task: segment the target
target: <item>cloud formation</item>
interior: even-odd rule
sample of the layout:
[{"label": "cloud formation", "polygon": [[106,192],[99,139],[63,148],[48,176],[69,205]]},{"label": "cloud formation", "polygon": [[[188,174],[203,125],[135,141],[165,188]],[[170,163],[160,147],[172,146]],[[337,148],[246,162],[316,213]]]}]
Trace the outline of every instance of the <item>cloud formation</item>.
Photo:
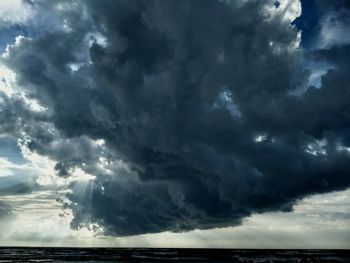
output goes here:
[{"label": "cloud formation", "polygon": [[[73,210],[72,228],[79,228],[93,223],[101,226],[108,235],[129,235],[167,231],[178,232],[197,229],[236,225],[252,213],[276,210],[289,211],[297,200],[310,194],[344,189],[350,185],[350,164],[349,49],[349,44],[325,46],[320,49],[305,51],[299,46],[300,34],[291,23],[300,13],[300,3],[296,1],[283,1],[277,6],[270,1],[214,1],[210,0],[176,1],[42,1],[30,1],[31,8],[49,12],[58,25],[31,38],[18,38],[2,57],[0,61],[16,74],[15,92],[11,95],[1,92],[0,107],[0,132],[19,137],[21,146],[55,161],[57,176],[68,177],[78,168],[95,177],[90,182],[72,184],[68,204]],[[332,70],[325,72],[319,88],[307,85],[310,74],[302,65],[305,59],[333,64]]]},{"label": "cloud formation", "polygon": [[7,217],[11,215],[11,208],[6,203],[1,201],[0,204],[0,219],[3,219],[1,218]]},{"label": "cloud formation", "polygon": [[27,5],[20,0],[3,0],[0,4],[0,28],[9,26],[13,24],[19,24],[27,22],[31,18],[33,14],[33,11],[30,6],[31,5]]}]

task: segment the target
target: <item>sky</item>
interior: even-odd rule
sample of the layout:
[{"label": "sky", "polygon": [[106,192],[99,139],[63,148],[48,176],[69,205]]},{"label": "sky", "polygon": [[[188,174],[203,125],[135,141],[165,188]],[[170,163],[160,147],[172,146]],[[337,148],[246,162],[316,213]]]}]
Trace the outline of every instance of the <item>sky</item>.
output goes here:
[{"label": "sky", "polygon": [[0,8],[0,246],[93,246],[174,247],[277,248],[350,248],[350,5],[348,0],[132,0],[102,1],[86,0],[1,0]]}]

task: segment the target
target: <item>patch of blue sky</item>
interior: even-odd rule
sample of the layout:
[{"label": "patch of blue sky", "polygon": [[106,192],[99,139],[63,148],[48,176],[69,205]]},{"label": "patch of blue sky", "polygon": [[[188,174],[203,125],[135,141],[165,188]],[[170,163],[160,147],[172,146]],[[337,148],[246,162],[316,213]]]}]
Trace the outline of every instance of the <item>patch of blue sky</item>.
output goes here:
[{"label": "patch of blue sky", "polygon": [[12,137],[2,135],[4,136],[0,136],[0,158],[6,159],[12,163],[20,165],[28,162],[27,160],[23,158],[21,151],[17,143],[17,140]]}]

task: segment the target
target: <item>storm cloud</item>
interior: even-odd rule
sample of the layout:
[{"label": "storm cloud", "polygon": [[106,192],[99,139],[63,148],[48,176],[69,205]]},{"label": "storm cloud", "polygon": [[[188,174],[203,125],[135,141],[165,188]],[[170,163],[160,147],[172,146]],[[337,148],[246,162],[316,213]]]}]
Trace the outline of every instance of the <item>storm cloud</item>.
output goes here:
[{"label": "storm cloud", "polygon": [[[96,223],[109,235],[129,235],[167,231],[177,232],[236,225],[254,212],[275,211],[290,211],[296,202],[307,195],[344,189],[350,186],[350,78],[349,71],[350,45],[345,40],[340,44],[322,45],[308,51],[299,45],[301,32],[291,23],[300,13],[299,1],[281,1],[280,6],[271,1],[158,0],[110,1],[33,1],[26,1],[33,8],[50,15],[55,25],[29,37],[17,37],[16,43],[9,46],[0,61],[16,74],[13,96],[2,92],[0,103],[0,132],[18,137],[21,145],[56,162],[57,176],[68,177],[78,168],[95,177],[88,182],[73,182],[66,205],[73,210],[72,228],[78,228]],[[306,60],[316,63],[326,63],[332,66],[321,78],[321,87],[309,85],[310,71],[304,65]],[[348,12],[346,1],[339,1],[333,12]],[[329,1],[316,1],[320,8],[330,5]]]}]

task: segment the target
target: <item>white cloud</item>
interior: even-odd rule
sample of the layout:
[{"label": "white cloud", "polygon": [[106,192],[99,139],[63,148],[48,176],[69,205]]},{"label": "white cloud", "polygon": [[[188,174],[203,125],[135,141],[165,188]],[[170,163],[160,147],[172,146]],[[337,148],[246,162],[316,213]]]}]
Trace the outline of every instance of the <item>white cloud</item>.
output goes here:
[{"label": "white cloud", "polygon": [[284,18],[285,19],[291,22],[293,22],[296,18],[300,16],[302,11],[301,4],[302,3],[298,0],[280,0],[279,12],[283,14]]},{"label": "white cloud", "polygon": [[269,2],[268,3],[265,7],[264,11],[269,17],[273,18],[277,16],[290,23],[294,21],[295,19],[301,15],[302,10],[301,6],[301,2],[298,0],[280,0],[278,8],[273,4],[273,1]]},{"label": "white cloud", "polygon": [[241,117],[241,113],[238,106],[234,101],[232,93],[224,87],[222,92],[220,92],[216,101],[214,102],[213,109],[222,108],[223,108],[229,111],[229,112],[233,118],[239,118]]},{"label": "white cloud", "polygon": [[254,137],[254,141],[257,143],[259,143],[263,142],[267,140],[267,134],[259,134]]},{"label": "white cloud", "polygon": [[8,97],[11,97],[14,93],[15,92],[12,87],[14,86],[14,84],[16,76],[14,72],[9,69],[5,66],[1,64],[0,65],[0,96],[2,92],[3,93]]},{"label": "white cloud", "polygon": [[321,141],[315,140],[315,142],[309,143],[306,147],[305,152],[306,152],[312,155],[316,156],[323,155],[327,155],[327,152],[325,148],[327,145],[327,141],[325,140],[319,140]]},{"label": "white cloud", "polygon": [[22,0],[1,0],[0,3],[0,27],[18,23],[24,23],[28,21],[33,15],[33,11],[29,4],[24,4]]},{"label": "white cloud", "polygon": [[33,175],[37,173],[37,171],[34,167],[27,163],[25,164],[17,164],[13,163],[7,159],[5,158],[0,157],[0,177],[25,174],[28,175]]},{"label": "white cloud", "polygon": [[331,12],[324,17],[321,23],[321,29],[320,33],[318,37],[317,46],[319,48],[328,48],[334,46],[339,46],[350,43],[350,12],[348,11],[343,11],[341,12]]}]

